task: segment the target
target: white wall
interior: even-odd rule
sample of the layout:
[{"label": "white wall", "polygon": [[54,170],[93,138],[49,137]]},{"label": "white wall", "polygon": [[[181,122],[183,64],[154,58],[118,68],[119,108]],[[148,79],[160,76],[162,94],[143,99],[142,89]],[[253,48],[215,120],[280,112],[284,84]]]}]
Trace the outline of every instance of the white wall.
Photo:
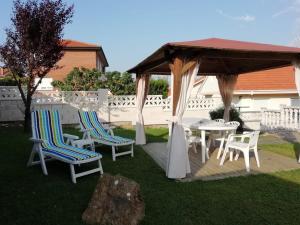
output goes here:
[{"label": "white wall", "polygon": [[[129,122],[135,124],[137,113],[135,103],[136,101],[135,96],[116,96],[108,97],[108,90],[102,90],[97,91],[79,92],[40,91],[35,94],[33,102],[33,109],[40,109],[59,110],[63,124],[74,124],[78,123],[77,112],[79,110],[90,110],[97,111],[99,116],[103,121],[114,122]],[[20,121],[24,119],[24,108],[18,92],[15,88],[11,87],[11,88],[0,87],[0,121]],[[168,124],[167,120],[171,118],[170,103],[170,99],[162,99],[162,95],[150,95],[147,99],[143,112],[144,116],[145,125],[156,124]],[[187,110],[184,115],[186,117],[209,118],[209,111],[216,107],[220,103],[220,99],[214,99],[190,99]]]},{"label": "white wall", "polygon": [[215,96],[220,96],[219,91],[218,84],[217,80],[215,76],[207,76],[203,82],[195,86],[194,87],[192,91],[192,96],[198,97],[203,96],[212,96],[217,97]]},{"label": "white wall", "polygon": [[[300,102],[295,94],[284,94],[286,93],[278,94],[256,94],[250,95],[234,93],[233,104],[240,106],[244,106],[246,108],[241,108],[241,111],[258,111],[262,108],[276,109],[280,109],[280,105],[293,106],[300,106]],[[192,91],[192,96],[197,96],[199,97],[204,96],[208,97],[210,96],[215,97],[219,97],[220,95],[218,86],[218,82],[215,76],[208,76],[204,81],[203,85],[201,84],[195,86]]]},{"label": "white wall", "polygon": [[[40,90],[53,90],[53,88],[52,84],[53,78],[45,78],[47,77],[43,78],[41,83],[40,83],[37,88],[38,92]],[[39,80],[39,78],[35,78],[35,86]]]}]

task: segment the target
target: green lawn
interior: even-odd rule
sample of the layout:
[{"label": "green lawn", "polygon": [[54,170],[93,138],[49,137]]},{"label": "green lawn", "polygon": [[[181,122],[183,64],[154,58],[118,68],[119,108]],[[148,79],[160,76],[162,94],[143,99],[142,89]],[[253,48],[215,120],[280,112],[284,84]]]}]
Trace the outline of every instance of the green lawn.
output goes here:
[{"label": "green lawn", "polygon": [[[167,179],[163,171],[144,153],[140,147],[135,147],[135,158],[125,157],[118,158],[116,162],[112,162],[109,148],[102,147],[98,149],[104,154],[103,165],[105,172],[113,174],[120,174],[135,180],[140,184],[142,193],[146,206],[146,215],[142,223],[144,225],[159,225],[228,224],[232,225],[241,224],[300,224],[300,170],[278,173],[270,175],[260,175],[228,179],[219,181],[182,183]],[[1,153],[0,162],[0,224],[16,224],[29,225],[42,224],[57,225],[68,224],[73,225],[82,224],[81,215],[88,203],[98,178],[97,174],[79,178],[76,185],[72,184],[69,175],[69,168],[67,164],[56,162],[48,163],[48,176],[43,176],[39,165],[29,168],[25,167],[32,144],[28,140],[29,135],[24,135],[21,128],[6,128],[0,127],[0,149]],[[148,141],[164,141],[167,136],[167,129],[147,129]],[[283,144],[275,151],[293,157],[295,144]],[[134,137],[134,131],[118,129],[116,133],[130,137]],[[266,145],[260,145],[260,149],[273,150],[274,146]],[[76,129],[66,129],[70,132],[76,134]]]}]

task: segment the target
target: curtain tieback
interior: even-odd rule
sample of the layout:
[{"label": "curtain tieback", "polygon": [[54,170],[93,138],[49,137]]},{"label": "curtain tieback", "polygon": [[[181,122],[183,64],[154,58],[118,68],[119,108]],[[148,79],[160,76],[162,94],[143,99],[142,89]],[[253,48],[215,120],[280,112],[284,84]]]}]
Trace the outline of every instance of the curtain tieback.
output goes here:
[{"label": "curtain tieback", "polygon": [[181,122],[181,117],[180,120],[178,116],[173,116],[170,121],[173,123],[177,123]]}]

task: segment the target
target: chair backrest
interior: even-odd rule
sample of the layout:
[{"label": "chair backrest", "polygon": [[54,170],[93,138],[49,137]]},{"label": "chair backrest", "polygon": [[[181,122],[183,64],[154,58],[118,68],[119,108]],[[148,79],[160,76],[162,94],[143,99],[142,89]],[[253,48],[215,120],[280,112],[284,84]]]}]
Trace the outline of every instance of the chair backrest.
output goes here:
[{"label": "chair backrest", "polygon": [[33,138],[41,139],[47,141],[48,143],[55,144],[64,143],[64,141],[61,124],[60,121],[59,112],[56,110],[52,111],[48,110],[36,110],[31,113],[32,125],[32,134]]},{"label": "chair backrest", "polygon": [[226,122],[225,125],[234,126],[237,128],[241,125],[240,124],[238,121],[229,121],[231,122]]},{"label": "chair backrest", "polygon": [[188,137],[192,136],[192,132],[191,129],[187,128],[184,128],[185,133],[187,138],[190,138]]},{"label": "chair backrest", "polygon": [[257,146],[258,141],[259,137],[260,131],[255,131],[251,132],[251,133],[249,141],[249,146],[250,148],[253,147]]},{"label": "chair backrest", "polygon": [[90,132],[91,135],[97,137],[100,135],[101,136],[107,136],[109,135],[102,125],[97,115],[97,112],[93,111],[78,111],[80,125],[82,129],[91,129]]},{"label": "chair backrest", "polygon": [[213,121],[221,123],[225,123],[225,120],[223,119],[216,119]]}]

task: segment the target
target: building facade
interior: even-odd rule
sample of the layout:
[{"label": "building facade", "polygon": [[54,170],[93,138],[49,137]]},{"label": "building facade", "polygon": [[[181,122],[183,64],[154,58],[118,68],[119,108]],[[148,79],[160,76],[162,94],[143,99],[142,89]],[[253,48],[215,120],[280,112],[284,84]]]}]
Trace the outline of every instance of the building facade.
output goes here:
[{"label": "building facade", "polygon": [[[282,105],[291,106],[300,106],[298,94],[295,82],[295,74],[293,66],[280,68],[239,75],[234,93],[233,103],[241,108],[241,110],[252,111],[257,111],[262,109],[260,108],[279,109]],[[219,89],[217,80],[215,76],[208,76],[196,81],[192,93],[193,96],[220,97]]]}]

